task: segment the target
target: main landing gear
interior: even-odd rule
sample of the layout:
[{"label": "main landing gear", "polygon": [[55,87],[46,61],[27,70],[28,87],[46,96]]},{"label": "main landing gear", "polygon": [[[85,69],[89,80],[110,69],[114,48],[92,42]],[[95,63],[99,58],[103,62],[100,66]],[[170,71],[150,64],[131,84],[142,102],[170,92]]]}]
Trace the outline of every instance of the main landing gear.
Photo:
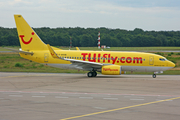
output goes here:
[{"label": "main landing gear", "polygon": [[156,74],[153,74],[152,77],[155,78],[156,78]]},{"label": "main landing gear", "polygon": [[97,76],[97,72],[95,71],[90,71],[92,72],[88,72],[87,75],[89,77],[96,77]]}]

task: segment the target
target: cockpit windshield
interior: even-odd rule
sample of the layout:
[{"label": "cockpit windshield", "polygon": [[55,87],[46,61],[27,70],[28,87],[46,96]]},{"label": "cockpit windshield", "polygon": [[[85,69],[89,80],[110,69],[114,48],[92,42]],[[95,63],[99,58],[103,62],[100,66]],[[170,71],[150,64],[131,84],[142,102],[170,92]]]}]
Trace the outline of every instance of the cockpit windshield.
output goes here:
[{"label": "cockpit windshield", "polygon": [[159,58],[160,61],[166,61],[168,59],[163,58]]}]

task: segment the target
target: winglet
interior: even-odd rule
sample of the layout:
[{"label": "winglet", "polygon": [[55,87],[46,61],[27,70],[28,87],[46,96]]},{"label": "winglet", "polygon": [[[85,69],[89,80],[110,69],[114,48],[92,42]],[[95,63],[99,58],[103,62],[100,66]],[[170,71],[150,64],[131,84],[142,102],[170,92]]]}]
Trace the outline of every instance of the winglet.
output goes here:
[{"label": "winglet", "polygon": [[80,50],[79,47],[76,47],[76,50]]},{"label": "winglet", "polygon": [[49,44],[47,44],[47,46],[50,52],[52,57],[55,58],[60,58],[55,52]]}]

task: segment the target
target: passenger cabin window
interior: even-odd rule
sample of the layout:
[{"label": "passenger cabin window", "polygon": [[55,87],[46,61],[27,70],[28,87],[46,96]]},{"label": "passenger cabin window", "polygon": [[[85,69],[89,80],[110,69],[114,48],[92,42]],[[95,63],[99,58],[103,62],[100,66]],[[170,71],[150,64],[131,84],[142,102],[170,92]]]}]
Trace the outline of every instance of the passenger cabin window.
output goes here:
[{"label": "passenger cabin window", "polygon": [[164,58],[159,58],[160,61],[166,61],[166,59]]}]

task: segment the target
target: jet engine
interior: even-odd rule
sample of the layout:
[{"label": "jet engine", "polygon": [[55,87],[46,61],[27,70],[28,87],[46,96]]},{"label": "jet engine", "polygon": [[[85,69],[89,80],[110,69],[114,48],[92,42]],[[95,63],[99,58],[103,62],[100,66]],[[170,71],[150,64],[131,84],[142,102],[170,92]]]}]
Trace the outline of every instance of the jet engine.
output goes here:
[{"label": "jet engine", "polygon": [[121,70],[121,66],[117,65],[105,65],[107,66],[102,66],[101,71],[102,74],[107,75],[118,75],[125,74],[125,72]]}]

